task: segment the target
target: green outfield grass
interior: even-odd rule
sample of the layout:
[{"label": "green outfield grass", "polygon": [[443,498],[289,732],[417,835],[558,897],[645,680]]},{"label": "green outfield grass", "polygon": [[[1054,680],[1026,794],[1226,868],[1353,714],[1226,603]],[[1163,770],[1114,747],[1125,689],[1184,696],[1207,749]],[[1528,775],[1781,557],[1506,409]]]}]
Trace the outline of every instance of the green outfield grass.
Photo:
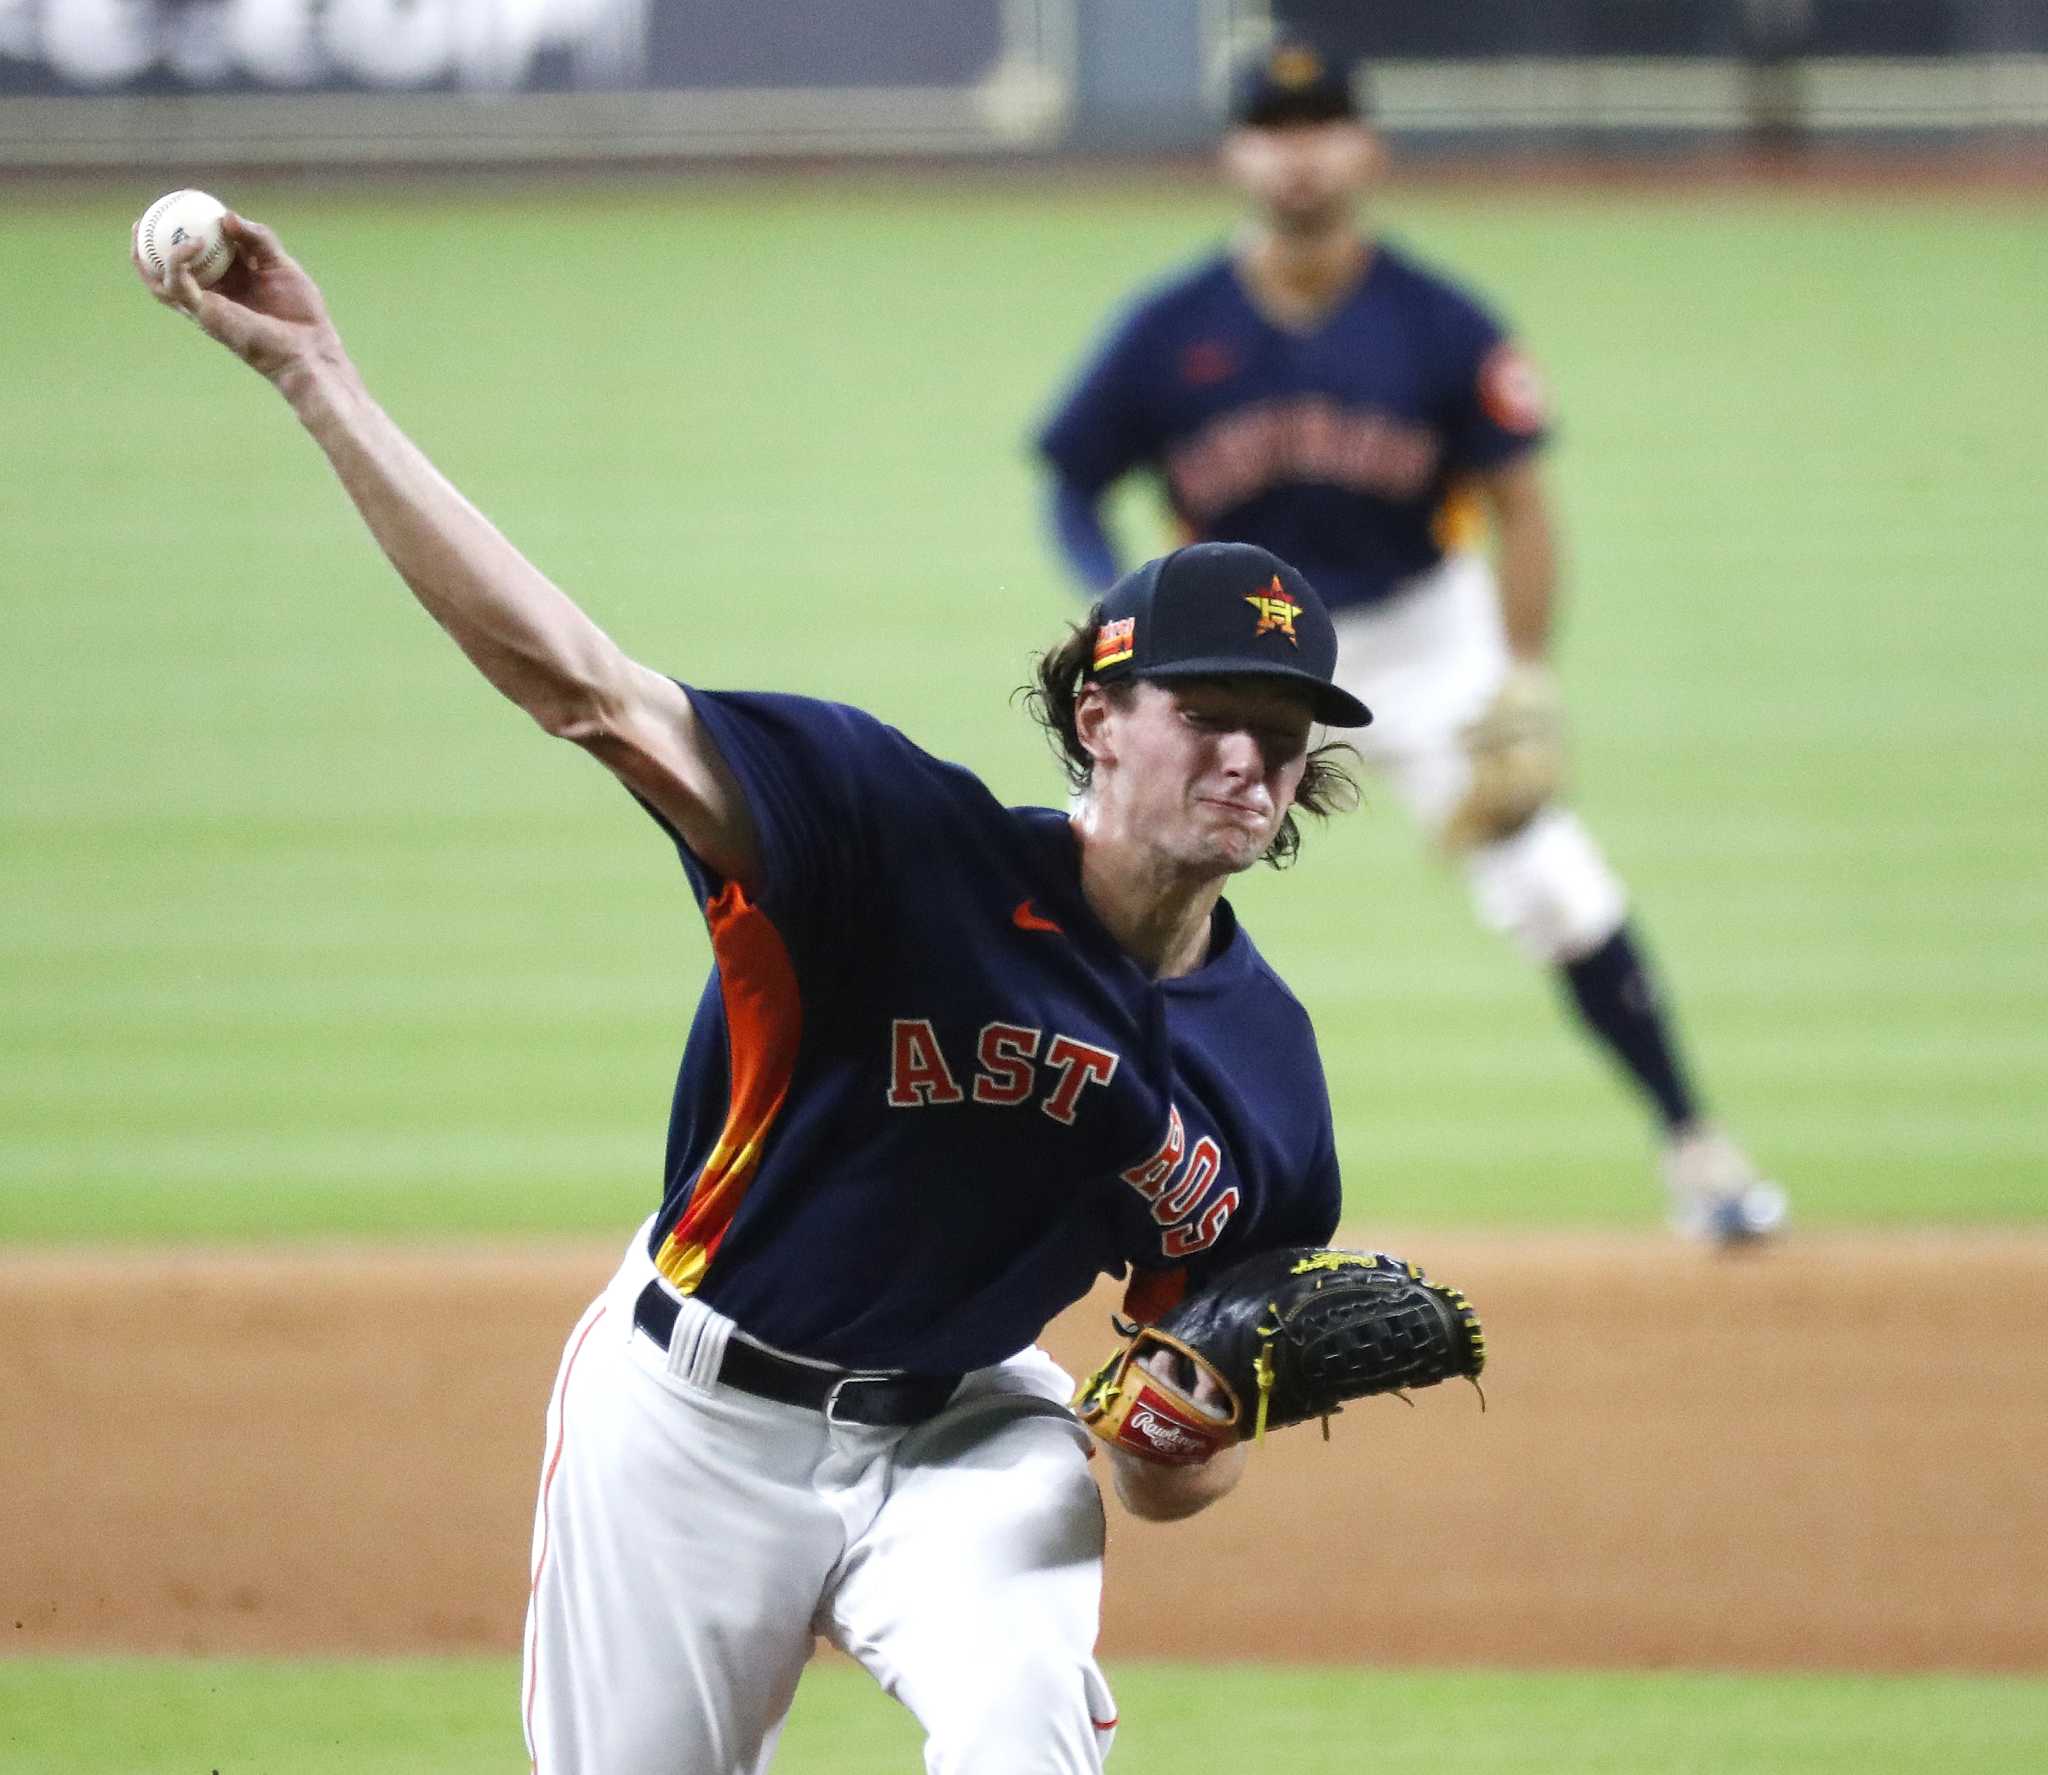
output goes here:
[{"label": "green outfield grass", "polygon": [[[406,598],[272,394],[144,297],[124,266],[125,229],[156,184],[11,201],[0,223],[1,604],[12,671],[0,718],[0,1240],[179,1238],[315,1233],[618,1232],[652,1205],[670,1078],[707,952],[665,842],[596,768],[504,708]],[[1908,194],[1589,197],[1394,191],[1388,224],[1498,297],[1551,374],[1563,420],[1555,461],[1572,563],[1563,662],[1575,705],[1583,804],[1634,886],[1710,1093],[1793,1191],[1808,1225],[2037,1218],[2048,1173],[2048,656],[2038,509],[2048,215],[2036,200],[1968,207]],[[1055,798],[1055,775],[1008,694],[1071,605],[1039,534],[1025,434],[1114,297],[1225,228],[1224,203],[1193,185],[1067,190],[737,180],[565,191],[228,188],[315,268],[374,387],[459,483],[641,657],[711,685],[787,687],[863,701],[1021,800]],[[1471,926],[1459,891],[1385,807],[1317,836],[1293,876],[1247,881],[1238,901],[1319,1022],[1355,1224],[1651,1224],[1657,1215],[1641,1119],[1555,1013],[1550,987]],[[1156,540],[1137,501],[1123,511],[1133,551]]]},{"label": "green outfield grass", "polygon": [[[1111,1671],[1123,1721],[1112,1760],[1118,1775],[1354,1775],[1361,1770],[1428,1768],[1511,1775],[1915,1775],[1934,1767],[1984,1775],[2034,1775],[2048,1755],[2048,1684],[1994,1678],[1436,1673],[1132,1664]],[[513,1660],[272,1664],[220,1661],[0,1661],[0,1755],[11,1775],[119,1769],[126,1775],[347,1775],[365,1769],[474,1775],[524,1768]],[[913,1720],[851,1666],[830,1663],[807,1674],[775,1762],[777,1775],[897,1775],[918,1765],[920,1736]]]}]

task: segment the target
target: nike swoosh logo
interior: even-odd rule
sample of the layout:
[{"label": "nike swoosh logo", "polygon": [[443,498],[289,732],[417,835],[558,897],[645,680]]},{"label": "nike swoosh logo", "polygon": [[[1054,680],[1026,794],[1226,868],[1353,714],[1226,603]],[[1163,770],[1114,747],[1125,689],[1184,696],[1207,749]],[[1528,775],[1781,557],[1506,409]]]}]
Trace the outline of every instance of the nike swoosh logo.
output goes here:
[{"label": "nike swoosh logo", "polygon": [[1055,922],[1040,915],[1034,910],[1032,900],[1028,897],[1017,905],[1012,914],[1012,922],[1019,930],[1047,932],[1063,934],[1060,926]]}]

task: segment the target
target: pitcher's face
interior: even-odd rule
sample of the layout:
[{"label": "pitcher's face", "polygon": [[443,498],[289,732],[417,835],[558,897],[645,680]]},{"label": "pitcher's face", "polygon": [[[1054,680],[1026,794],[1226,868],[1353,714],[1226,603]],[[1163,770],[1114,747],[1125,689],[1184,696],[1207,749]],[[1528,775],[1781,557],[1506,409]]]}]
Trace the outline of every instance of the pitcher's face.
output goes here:
[{"label": "pitcher's face", "polygon": [[1265,855],[1293,804],[1304,772],[1313,720],[1303,692],[1248,675],[1136,684],[1130,697],[1103,700],[1091,745],[1097,756],[1096,786],[1104,809],[1123,831],[1142,837],[1147,847],[1194,873],[1228,875],[1249,867]]}]

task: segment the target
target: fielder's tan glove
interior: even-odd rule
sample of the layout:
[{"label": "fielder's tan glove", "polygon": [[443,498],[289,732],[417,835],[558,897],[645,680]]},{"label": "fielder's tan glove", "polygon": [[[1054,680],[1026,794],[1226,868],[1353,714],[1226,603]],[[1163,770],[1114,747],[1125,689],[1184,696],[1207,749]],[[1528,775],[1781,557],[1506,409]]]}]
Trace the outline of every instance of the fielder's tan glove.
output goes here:
[{"label": "fielder's tan glove", "polygon": [[1472,778],[1465,795],[1452,813],[1440,836],[1447,849],[1466,850],[1511,836],[1560,793],[1565,779],[1563,712],[1555,677],[1548,666],[1530,660],[1513,663],[1488,709],[1461,734],[1470,761]]}]

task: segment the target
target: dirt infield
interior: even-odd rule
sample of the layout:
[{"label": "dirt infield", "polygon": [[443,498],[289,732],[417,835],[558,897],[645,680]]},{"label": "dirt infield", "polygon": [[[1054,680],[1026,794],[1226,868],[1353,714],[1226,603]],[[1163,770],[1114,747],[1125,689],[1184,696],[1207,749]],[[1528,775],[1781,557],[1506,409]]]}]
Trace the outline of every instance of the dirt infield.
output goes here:
[{"label": "dirt infield", "polygon": [[[1168,1528],[1136,1524],[1114,1508],[1104,1652],[1457,1664],[2048,1671],[2048,1547],[2038,1512],[2048,1447],[2035,1352],[2048,1343],[2048,1239],[1930,1234],[1800,1239],[1751,1259],[1717,1259],[1654,1239],[1388,1240],[1466,1288],[1485,1313],[1493,1351],[1486,1413],[1463,1386],[1352,1409],[1324,1445],[1310,1426],[1273,1441],[1238,1494],[1205,1518]],[[611,1267],[612,1251],[0,1256],[0,1445],[16,1449],[0,1563],[0,1625],[13,1652],[119,1648],[185,1652],[509,1649],[517,1645],[542,1411],[563,1334]],[[1112,1295],[1105,1291],[1058,1323],[1047,1341],[1071,1368],[1097,1355]]]}]

